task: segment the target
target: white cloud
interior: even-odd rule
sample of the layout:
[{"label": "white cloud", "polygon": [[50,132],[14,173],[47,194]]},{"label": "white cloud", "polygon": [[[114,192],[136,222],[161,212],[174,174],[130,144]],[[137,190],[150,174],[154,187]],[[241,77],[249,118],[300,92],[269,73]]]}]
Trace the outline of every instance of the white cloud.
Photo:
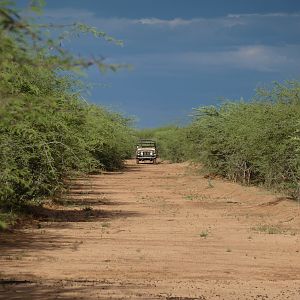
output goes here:
[{"label": "white cloud", "polygon": [[249,18],[256,17],[265,18],[274,17],[272,18],[279,17],[298,17],[300,16],[300,12],[294,13],[293,13],[275,12],[273,13],[269,13],[261,14],[257,13],[247,14],[230,14],[226,16],[229,18]]},{"label": "white cloud", "polygon": [[192,60],[189,62],[204,65],[219,66],[233,68],[249,69],[253,70],[262,71],[278,71],[284,64],[287,65],[291,63],[291,60],[285,55],[280,53],[279,49],[273,47],[269,47],[256,45],[250,46],[243,46],[233,50],[218,52],[208,53],[210,52],[202,53],[197,53],[191,54],[187,60]]},{"label": "white cloud", "polygon": [[233,18],[225,17],[222,17],[218,18],[199,18],[187,19],[177,18],[166,20],[168,19],[148,18],[131,20],[127,20],[130,22],[134,24],[138,24],[151,26],[155,27],[156,26],[173,28],[186,26],[207,26],[212,27],[210,26],[217,27],[232,27],[236,25],[240,25],[243,24],[241,21]]},{"label": "white cloud", "polygon": [[246,25],[252,20],[261,20],[273,18],[300,18],[300,12],[290,13],[278,12],[262,14],[257,13],[249,14],[230,14],[226,16],[213,18],[194,18],[190,19],[178,18],[169,19],[153,18],[129,19],[131,18],[107,18],[99,17],[92,11],[79,9],[66,8],[62,9],[46,9],[43,16],[51,20],[79,21],[84,21],[88,23],[91,23],[97,26],[102,26],[116,30],[125,27],[137,27],[140,25],[147,27],[159,28],[164,27],[171,29],[175,29],[179,27],[184,27],[193,26],[194,28],[199,27],[199,29],[203,29],[210,31],[213,29],[224,28],[230,28],[235,26]]},{"label": "white cloud", "polygon": [[143,69],[156,72],[174,72],[182,70],[210,70],[210,68],[223,70],[226,69],[232,69],[251,70],[263,72],[274,72],[290,70],[298,70],[300,66],[300,59],[297,54],[300,50],[300,46],[282,47],[271,47],[256,45],[244,46],[229,50],[211,51],[212,52],[205,51],[169,53],[143,54],[123,57],[122,59],[134,65],[136,69]]},{"label": "white cloud", "polygon": [[200,19],[190,19],[188,20],[180,18],[177,18],[169,20],[154,18],[146,18],[142,19],[139,19],[131,21],[136,24],[151,25],[159,25],[168,26],[172,27],[189,25],[197,22]]},{"label": "white cloud", "polygon": [[[82,20],[115,36],[125,40],[134,50],[134,56],[121,57],[121,60],[132,64],[138,68],[146,68],[150,70],[183,69],[187,67],[191,69],[211,67],[236,68],[269,72],[300,68],[300,49],[299,40],[296,35],[299,22],[300,13],[296,12],[291,14],[280,12],[261,14],[232,14],[227,16],[215,18],[194,18],[190,19],[178,18],[171,19],[149,18],[134,19],[122,18],[100,18],[94,12],[86,10],[68,9],[54,10],[56,9],[45,10],[45,17],[62,22],[66,22]],[[281,30],[281,17],[288,21],[284,25],[287,30]],[[262,34],[255,31],[259,26],[264,29]],[[170,33],[161,28],[170,29]],[[237,25],[241,27],[230,30]],[[294,48],[288,44],[295,44]]]},{"label": "white cloud", "polygon": [[172,28],[182,26],[197,25],[206,25],[204,24],[212,25],[216,25],[226,27],[231,27],[237,25],[241,25],[245,24],[241,19],[258,18],[285,18],[296,17],[296,18],[300,17],[300,13],[292,13],[277,12],[273,13],[260,14],[258,13],[248,14],[230,14],[226,16],[222,17],[214,18],[199,18],[187,19],[177,18],[171,19],[147,18],[128,20],[128,22],[135,24],[139,24],[153,26],[166,26]]},{"label": "white cloud", "polygon": [[223,18],[198,18],[188,19],[176,18],[168,20],[167,19],[149,18],[131,20],[131,23],[135,24],[139,24],[151,26],[156,26],[173,28],[187,26],[202,26],[232,27],[236,25],[239,25],[244,24],[239,20],[235,19],[226,17],[221,17]]},{"label": "white cloud", "polygon": [[74,21],[83,20],[88,23],[93,23],[106,26],[107,25],[116,28],[116,26],[121,26],[143,25],[157,27],[164,27],[173,28],[193,25],[206,26],[214,26],[231,27],[235,25],[242,24],[240,20],[231,16],[216,18],[195,18],[189,19],[177,18],[171,19],[149,18],[134,19],[124,18],[109,18],[97,17],[94,12],[87,10],[82,10],[76,9],[66,8],[64,9],[46,9],[42,17],[43,17],[52,21],[63,20],[68,21],[72,20]]}]

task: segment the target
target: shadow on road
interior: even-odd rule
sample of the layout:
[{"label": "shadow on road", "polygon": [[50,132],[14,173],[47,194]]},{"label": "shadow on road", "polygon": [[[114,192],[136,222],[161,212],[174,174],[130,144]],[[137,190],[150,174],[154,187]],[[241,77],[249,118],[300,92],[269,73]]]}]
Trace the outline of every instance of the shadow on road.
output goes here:
[{"label": "shadow on road", "polygon": [[[82,236],[75,236],[68,234],[65,230],[71,228],[78,228],[83,229],[83,232],[91,230],[95,228],[101,229],[102,222],[109,222],[115,219],[130,218],[143,216],[137,212],[126,209],[127,202],[114,200],[109,198],[114,191],[106,190],[106,188],[111,188],[108,183],[105,187],[102,182],[103,177],[111,175],[104,174],[96,177],[95,184],[91,184],[90,178],[81,178],[68,181],[70,188],[66,194],[61,195],[57,203],[49,202],[43,206],[35,206],[29,207],[26,216],[20,222],[19,229],[15,229],[8,232],[0,232],[0,299],[9,299],[13,300],[22,299],[56,299],[67,300],[76,299],[77,295],[81,295],[80,299],[84,299],[84,294],[83,290],[89,290],[85,283],[77,283],[41,282],[30,274],[26,274],[26,265],[40,260],[44,262],[54,258],[50,255],[45,255],[45,251],[53,252],[59,250],[67,249],[75,252],[81,242]],[[14,279],[13,275],[15,266],[19,268],[25,267],[25,271],[21,272],[17,271]],[[97,289],[102,290],[108,288],[108,285],[97,283]],[[123,186],[117,183],[117,188],[122,190]],[[117,176],[122,176],[120,172],[116,173],[111,173]],[[97,299],[106,299],[101,297],[101,292]],[[135,169],[130,167],[125,172]],[[23,281],[28,278],[33,281]],[[7,274],[5,270],[9,270]]]},{"label": "shadow on road", "polygon": [[[19,229],[15,229],[7,232],[0,232],[0,260],[17,260],[22,258],[18,256],[21,251],[29,252],[36,250],[55,250],[63,248],[67,248],[74,243],[74,238],[64,236],[62,230],[72,227],[75,222],[81,223],[108,222],[111,220],[121,218],[138,217],[142,214],[133,211],[125,210],[114,210],[110,208],[122,204],[123,206],[127,204],[126,202],[111,201],[107,199],[103,199],[83,198],[79,196],[75,198],[68,199],[74,207],[70,207],[70,202],[66,205],[54,205],[49,207],[37,206],[33,206],[28,209],[26,217],[28,220],[19,225]],[[49,228],[56,228],[56,234],[49,233]],[[102,207],[109,207],[109,209],[102,209]],[[0,269],[0,279],[1,277],[1,267]]]},{"label": "shadow on road", "polygon": [[55,209],[44,207],[34,207],[31,211],[31,215],[35,218],[41,221],[52,222],[93,222],[111,219],[122,218],[135,217],[141,215],[138,213],[129,211],[117,210],[110,210],[94,209],[91,207],[85,207],[81,209]]},{"label": "shadow on road", "polygon": [[[145,284],[119,283],[115,283],[104,280],[101,281],[97,280],[67,280],[35,282],[23,280],[0,280],[0,299],[21,300],[39,300],[44,299],[51,300],[57,299],[64,300],[89,299],[120,299],[118,294],[123,290],[129,290],[134,294],[142,295],[138,292],[142,289],[147,289],[150,285]],[[164,299],[166,298],[152,296],[150,299]],[[145,298],[142,299],[149,299],[149,297]]]}]

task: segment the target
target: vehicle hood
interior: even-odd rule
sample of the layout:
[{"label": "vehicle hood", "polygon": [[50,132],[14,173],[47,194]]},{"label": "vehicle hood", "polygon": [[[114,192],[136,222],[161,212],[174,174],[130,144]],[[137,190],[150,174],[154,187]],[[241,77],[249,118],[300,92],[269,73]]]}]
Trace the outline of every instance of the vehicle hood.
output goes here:
[{"label": "vehicle hood", "polygon": [[156,149],[154,148],[137,148],[137,151],[156,151]]}]

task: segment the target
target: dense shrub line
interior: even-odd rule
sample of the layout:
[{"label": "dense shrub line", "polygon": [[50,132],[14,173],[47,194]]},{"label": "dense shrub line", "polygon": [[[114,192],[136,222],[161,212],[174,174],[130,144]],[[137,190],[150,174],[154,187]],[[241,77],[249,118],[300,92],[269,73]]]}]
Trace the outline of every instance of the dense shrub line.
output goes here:
[{"label": "dense shrub line", "polygon": [[276,84],[272,90],[260,89],[252,102],[229,102],[217,107],[205,107],[197,109],[196,116],[189,129],[189,139],[193,145],[196,158],[203,162],[207,169],[235,181],[250,184],[262,184],[268,187],[283,190],[293,195],[297,195],[300,177],[299,142],[298,138],[299,132],[300,108],[300,82],[289,82],[285,84]]},{"label": "dense shrub line", "polygon": [[[38,202],[45,197],[52,196],[63,188],[65,178],[75,173],[86,173],[104,169],[112,170],[122,167],[124,159],[131,155],[134,143],[133,132],[130,125],[131,121],[116,113],[111,112],[102,107],[86,103],[77,91],[81,85],[70,72],[62,72],[71,69],[73,62],[71,55],[63,53],[63,57],[54,55],[47,50],[48,40],[44,48],[34,48],[35,41],[40,42],[27,23],[20,24],[20,18],[16,18],[14,10],[4,7],[0,7],[5,14],[0,15],[0,213],[6,211],[15,211],[24,207],[29,203]],[[33,36],[36,40],[30,40]],[[6,14],[11,16],[6,18]]]}]

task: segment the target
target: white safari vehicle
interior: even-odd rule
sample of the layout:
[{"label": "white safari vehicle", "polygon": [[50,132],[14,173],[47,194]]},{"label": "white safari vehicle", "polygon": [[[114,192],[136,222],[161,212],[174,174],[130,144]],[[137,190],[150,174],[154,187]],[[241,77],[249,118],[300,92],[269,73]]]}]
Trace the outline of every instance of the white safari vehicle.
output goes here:
[{"label": "white safari vehicle", "polygon": [[156,164],[157,160],[157,151],[156,142],[152,140],[146,139],[141,139],[138,143],[136,147],[136,162],[138,165],[140,161],[149,161],[153,163],[154,164]]}]

